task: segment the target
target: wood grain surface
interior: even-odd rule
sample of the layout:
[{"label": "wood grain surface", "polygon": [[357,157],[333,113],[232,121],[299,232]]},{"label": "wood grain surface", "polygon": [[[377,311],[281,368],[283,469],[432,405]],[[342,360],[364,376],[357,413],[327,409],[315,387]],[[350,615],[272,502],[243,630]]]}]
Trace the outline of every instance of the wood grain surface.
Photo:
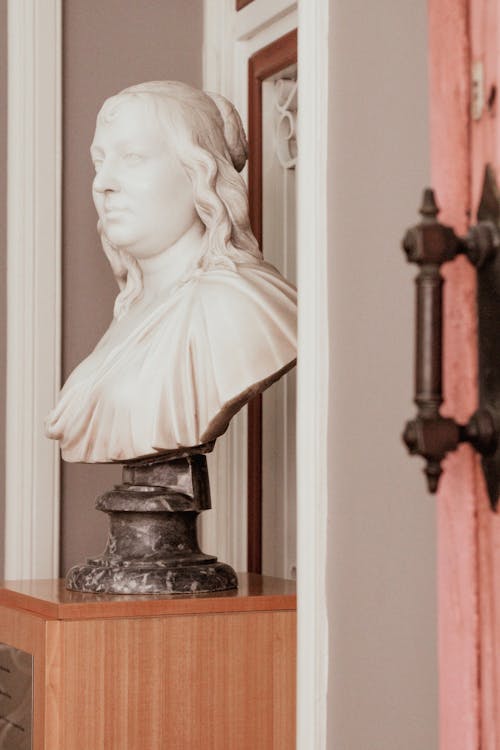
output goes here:
[{"label": "wood grain surface", "polygon": [[243,586],[237,594],[205,597],[99,597],[66,592],[62,581],[28,581],[5,585],[0,594],[0,640],[35,655],[34,750],[231,750],[291,750],[295,747],[296,621],[294,583],[252,575],[242,577]]},{"label": "wood grain surface", "polygon": [[238,590],[213,594],[187,596],[173,595],[151,595],[147,596],[83,594],[66,590],[63,579],[4,582],[0,592],[0,605],[7,605],[12,608],[29,611],[50,619],[90,619],[122,616],[126,617],[234,612],[276,610],[296,610],[295,582],[252,574],[238,573],[239,586]]},{"label": "wood grain surface", "polygon": [[[464,446],[447,457],[439,491],[437,507],[438,545],[439,713],[440,749],[475,750],[486,747],[481,739],[480,695],[482,679],[479,668],[481,659],[480,631],[483,614],[479,612],[478,577],[479,546],[478,503],[483,494],[478,486],[477,459],[469,446]],[[471,0],[429,0],[430,133],[432,180],[441,210],[439,220],[454,227],[456,233],[465,233],[473,212],[471,188],[471,10],[476,3]],[[466,422],[477,405],[477,360],[475,294],[475,272],[465,258],[460,258],[443,268],[446,283],[444,301],[444,414],[451,415],[459,422]]]},{"label": "wood grain surface", "polygon": [[[474,611],[467,613],[468,633],[472,630],[469,624],[472,618],[477,631],[476,660],[478,673],[474,687],[477,692],[466,709],[467,715],[476,717],[479,733],[478,746],[483,750],[497,750],[500,746],[500,515],[491,511],[478,457],[474,457],[475,483],[472,487],[476,512],[469,522],[469,536],[474,535],[471,547],[475,551],[477,583],[473,592],[476,597]],[[494,168],[497,181],[500,181],[500,128],[498,102],[498,92],[500,77],[500,6],[497,0],[469,0],[470,61],[483,64],[483,107],[477,118],[470,121],[470,195],[473,221],[480,200],[486,163]],[[476,347],[476,322],[475,301],[474,296],[466,311],[462,327],[468,326],[467,349],[472,349],[475,367]],[[453,642],[463,651],[467,647],[470,654],[472,643],[459,639],[463,632],[456,628]],[[477,377],[471,386],[465,382],[469,398],[477,399]],[[475,291],[473,278],[468,287],[463,286],[462,295]],[[465,622],[463,609],[469,603],[462,594],[460,601],[461,615]],[[450,325],[456,326],[455,320],[451,320]],[[471,490],[466,485],[462,491]],[[459,373],[454,376],[458,381]]]},{"label": "wood grain surface", "polygon": [[293,613],[262,613],[182,616],[178,617],[64,622],[61,642],[62,666],[59,672],[58,699],[61,734],[51,738],[50,749],[95,750],[187,750],[256,750],[290,750],[294,747],[295,679],[295,660],[289,656],[294,652],[295,622]]}]

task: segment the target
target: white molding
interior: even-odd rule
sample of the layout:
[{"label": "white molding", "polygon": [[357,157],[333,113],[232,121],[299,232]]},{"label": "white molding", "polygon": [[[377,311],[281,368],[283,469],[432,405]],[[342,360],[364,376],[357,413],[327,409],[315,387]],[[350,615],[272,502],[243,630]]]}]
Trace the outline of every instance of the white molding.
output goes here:
[{"label": "white molding", "polygon": [[328,190],[328,135],[329,119],[328,56],[329,0],[299,0],[299,25],[298,76],[300,95],[298,122],[300,141],[297,172],[298,188],[298,249],[299,339],[297,416],[297,451],[298,461],[297,494],[298,557],[297,570],[298,594],[298,649],[297,750],[322,750],[326,749],[328,664],[328,626],[326,600],[326,587],[328,496],[327,492],[329,373],[328,280]]},{"label": "white molding", "polygon": [[[248,116],[248,59],[252,54],[297,26],[297,3],[293,0],[257,0],[236,13],[234,0],[204,0],[203,77],[203,88],[208,91],[215,91],[231,100],[236,106],[245,124]],[[246,570],[247,528],[247,412],[246,407],[232,422],[226,435],[217,441],[213,455],[208,457],[213,511],[203,514],[201,521],[201,540],[204,551],[217,554],[220,559],[232,565],[238,570]]]},{"label": "white molding", "polygon": [[208,457],[212,502],[213,509],[209,514],[205,513],[201,515],[202,525],[202,550],[208,553],[216,553],[220,560],[230,564],[239,572],[247,569],[247,521],[246,504],[247,482],[247,410],[245,409],[234,417],[226,434],[218,439],[214,452]]},{"label": "white molding", "polygon": [[[248,122],[248,59],[256,52],[297,27],[297,4],[287,2],[287,13],[273,15],[268,24],[261,23],[253,27],[247,26],[244,31],[239,30],[240,35],[235,35],[233,50],[233,86],[232,99],[240,114],[244,123]],[[254,0],[248,7],[257,4],[258,0]],[[269,3],[269,11],[272,11],[273,3]]]},{"label": "white molding", "polygon": [[[203,85],[205,90],[218,92],[231,100],[237,108],[245,124],[247,122],[248,102],[248,59],[252,54],[297,26],[297,3],[293,0],[255,0],[239,12],[235,11],[235,0],[204,0]],[[247,412],[246,407],[231,423],[227,434],[217,441],[213,455],[208,458],[210,474],[213,510],[208,514],[203,514],[201,521],[201,541],[204,551],[217,554],[220,559],[231,564],[238,570],[246,570],[247,559]]]},{"label": "white molding", "polygon": [[230,0],[204,0],[203,64],[203,90],[214,91],[230,98],[233,89],[232,68],[232,52],[234,33],[233,28],[235,21],[234,3]]},{"label": "white molding", "polygon": [[[262,567],[264,574],[284,578],[296,578],[296,373],[295,369],[263,393],[262,430]],[[277,77],[263,82],[262,91],[262,198],[264,209],[262,217],[262,240],[266,259],[280,270],[290,282],[296,283],[296,227],[297,219],[295,170],[283,166],[277,147],[277,126],[286,109],[285,104],[290,103],[296,117],[296,104],[286,101],[292,98],[291,81],[287,80],[287,96],[281,96],[276,87]]]},{"label": "white molding", "polygon": [[295,75],[287,78],[280,77],[274,81],[274,108],[277,116],[274,126],[274,149],[276,158],[283,169],[288,170],[295,169],[297,161],[297,108],[298,88],[296,70]]},{"label": "white molding", "polygon": [[[212,502],[212,511],[201,515],[201,545],[205,552],[218,555],[219,559],[230,564],[237,570],[246,571],[247,531],[246,497],[247,491],[247,463],[246,454],[247,410],[243,409],[232,421],[226,434],[217,440],[214,452],[208,456]],[[235,12],[233,0],[204,0],[203,84],[205,90],[216,92],[233,99],[233,51]]]},{"label": "white molding", "polygon": [[60,383],[61,303],[61,0],[8,0],[8,166],[7,185],[8,221],[7,244],[7,370],[5,577],[9,579],[42,578],[58,577],[59,572],[59,461],[57,444],[45,438],[43,426],[45,415],[53,407]]},{"label": "white molding", "polygon": [[[283,18],[297,9],[297,4],[296,0],[254,0],[249,5],[245,6],[242,10],[235,14],[235,39],[242,41],[256,36],[266,29],[272,27]],[[276,34],[277,39],[281,34]]]}]

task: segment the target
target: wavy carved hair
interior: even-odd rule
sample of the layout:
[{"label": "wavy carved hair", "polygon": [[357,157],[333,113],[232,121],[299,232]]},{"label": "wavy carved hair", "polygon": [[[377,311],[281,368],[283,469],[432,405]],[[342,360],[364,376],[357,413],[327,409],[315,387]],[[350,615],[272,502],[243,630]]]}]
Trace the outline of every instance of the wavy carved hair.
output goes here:
[{"label": "wavy carved hair", "polygon": [[[239,173],[246,163],[248,147],[240,117],[231,103],[220,95],[206,93],[180,82],[156,81],[132,86],[105,101],[97,118],[108,121],[118,114],[121,103],[132,98],[144,102],[145,110],[156,116],[192,183],[195,209],[206,228],[203,251],[200,265],[203,270],[218,266],[234,268],[236,264],[263,258],[250,226],[246,185]],[[126,313],[130,305],[142,293],[142,276],[140,267],[135,258],[125,250],[114,247],[98,224],[102,244],[120,288],[115,304],[114,316],[119,319]]]}]

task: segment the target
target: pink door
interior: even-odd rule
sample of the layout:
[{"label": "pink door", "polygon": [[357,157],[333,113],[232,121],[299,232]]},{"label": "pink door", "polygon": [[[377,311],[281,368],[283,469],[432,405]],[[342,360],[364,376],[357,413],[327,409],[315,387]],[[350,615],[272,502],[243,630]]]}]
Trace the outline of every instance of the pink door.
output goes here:
[{"label": "pink door", "polygon": [[[440,715],[440,750],[500,750],[500,516],[490,510],[479,460],[469,446],[464,446],[447,458],[438,496],[438,535]],[[485,165],[491,163],[500,178],[500,128],[497,98],[500,63],[500,0],[429,0],[429,34],[430,56],[432,180],[442,210],[439,219],[463,233],[476,215]],[[478,389],[475,296],[476,274],[465,258],[460,258],[442,268],[446,279],[445,300],[444,383],[446,401],[441,412],[465,423],[477,406]]]}]

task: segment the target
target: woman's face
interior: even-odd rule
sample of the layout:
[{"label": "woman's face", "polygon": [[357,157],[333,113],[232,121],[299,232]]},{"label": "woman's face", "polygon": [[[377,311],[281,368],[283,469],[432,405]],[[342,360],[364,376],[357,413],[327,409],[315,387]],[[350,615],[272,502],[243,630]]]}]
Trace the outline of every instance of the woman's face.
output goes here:
[{"label": "woman's face", "polygon": [[104,233],[114,246],[127,250],[137,259],[153,257],[174,244],[198,219],[194,205],[192,186],[173,149],[169,144],[155,114],[139,100],[128,98],[109,106],[109,116],[98,118],[91,153],[96,172],[93,184],[93,198]]}]

